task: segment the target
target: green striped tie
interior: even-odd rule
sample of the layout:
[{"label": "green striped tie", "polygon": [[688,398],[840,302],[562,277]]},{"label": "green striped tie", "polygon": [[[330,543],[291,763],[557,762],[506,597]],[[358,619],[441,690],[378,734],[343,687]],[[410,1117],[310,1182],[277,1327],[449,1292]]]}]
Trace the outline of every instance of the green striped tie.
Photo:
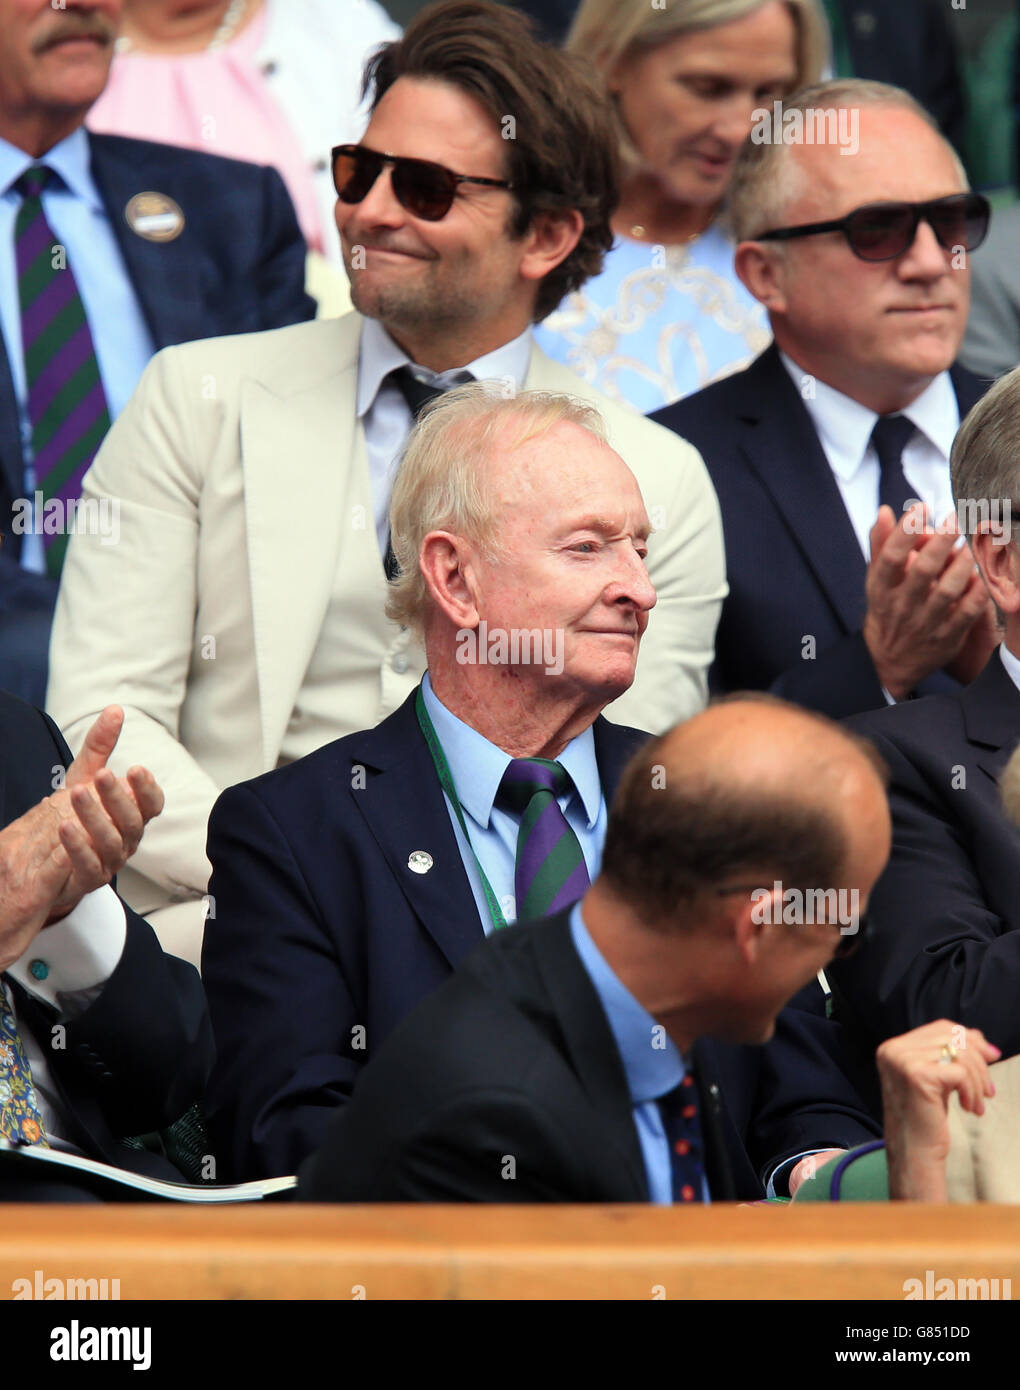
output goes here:
[{"label": "green striped tie", "polygon": [[[33,166],[14,185],[23,198],[15,222],[15,247],[24,359],[36,487],[42,494],[46,513],[56,512],[59,519],[56,529],[42,531],[47,571],[51,576],[59,575],[68,539],[69,504],[80,497],[83,478],[110,424],[107,402],[100,377],[93,341],[73,272],[43,212],[41,194],[53,175],[45,166]],[[61,503],[60,509],[45,508],[45,504],[56,497]]]},{"label": "green striped tie", "polygon": [[556,799],[574,786],[569,774],[559,763],[540,758],[514,759],[506,768],[495,803],[519,816],[520,822],[516,851],[515,890],[518,922],[545,916],[570,906],[581,898],[590,881],[580,844]]}]

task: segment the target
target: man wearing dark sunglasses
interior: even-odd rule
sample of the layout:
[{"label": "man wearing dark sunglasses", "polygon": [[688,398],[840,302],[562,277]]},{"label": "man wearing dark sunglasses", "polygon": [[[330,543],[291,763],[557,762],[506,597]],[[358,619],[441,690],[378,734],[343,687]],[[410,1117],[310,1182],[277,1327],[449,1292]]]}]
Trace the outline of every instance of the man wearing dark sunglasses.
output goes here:
[{"label": "man wearing dark sunglasses", "polygon": [[810,88],[785,106],[789,129],[834,135],[846,116],[856,125],[857,153],[839,143],[747,144],[738,162],[730,195],[738,274],[768,310],[776,342],[751,367],[654,416],[699,445],[722,501],[731,590],[721,621],[710,682],[715,690],[764,688],[838,718],[969,681],[979,672],[997,640],[992,606],[966,547],[961,546],[949,476],[949,451],[961,419],[981,395],[984,385],[955,364],[969,306],[969,259],[988,231],[989,203],[968,189],[959,160],[923,110],[899,88],[852,80]]},{"label": "man wearing dark sunglasses", "polygon": [[633,687],[612,717],[658,731],[704,703],[709,655],[726,582],[717,501],[698,453],[663,430],[607,401],[532,345],[531,326],[602,265],[618,190],[612,111],[600,88],[578,61],[536,42],[524,17],[504,5],[460,0],[423,9],[399,42],[381,48],[367,69],[372,115],[361,141],[332,151],[338,220],[356,313],[294,333],[262,335],[158,361],[89,480],[90,493],[120,498],[123,545],[100,549],[77,537],[65,576],[49,700],[73,742],[101,687],[124,695],[131,752],[177,790],[166,834],[147,838],[146,882],[124,886],[149,910],[190,898],[193,949],[209,867],[204,851],[206,822],[220,788],[294,760],[343,735],[370,728],[401,705],[423,672],[423,653],[410,632],[385,618],[390,491],[413,419],[427,399],[469,378],[496,378],[507,396],[524,387],[578,395],[599,406],[615,447],[638,479],[653,526],[647,569],[659,595]]}]

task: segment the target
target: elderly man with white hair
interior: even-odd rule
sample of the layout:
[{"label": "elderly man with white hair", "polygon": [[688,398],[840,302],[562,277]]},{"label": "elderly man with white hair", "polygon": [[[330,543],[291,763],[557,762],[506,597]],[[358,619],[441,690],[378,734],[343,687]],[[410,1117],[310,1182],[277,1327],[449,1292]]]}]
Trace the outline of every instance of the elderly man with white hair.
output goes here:
[{"label": "elderly man with white hair", "polygon": [[[577,902],[599,869],[609,803],[626,760],[646,735],[605,721],[600,711],[632,682],[641,638],[656,597],[644,564],[649,520],[634,475],[606,442],[597,411],[569,397],[527,392],[502,400],[477,383],[449,392],[429,409],[414,432],[396,483],[391,509],[392,544],[402,571],[390,590],[390,614],[422,632],[428,668],[419,688],[377,728],[345,737],[297,762],[225,791],[213,811],[209,834],[212,910],[203,948],[203,970],[219,1055],[205,1106],[224,1177],[249,1178],[292,1171],[320,1143],[331,1111],[347,1100],[363,1065],[416,1003],[435,990],[482,937],[512,921],[541,917]],[[778,1113],[795,1068],[767,1091]],[[797,1075],[813,1097],[828,1084],[805,1072]]]}]

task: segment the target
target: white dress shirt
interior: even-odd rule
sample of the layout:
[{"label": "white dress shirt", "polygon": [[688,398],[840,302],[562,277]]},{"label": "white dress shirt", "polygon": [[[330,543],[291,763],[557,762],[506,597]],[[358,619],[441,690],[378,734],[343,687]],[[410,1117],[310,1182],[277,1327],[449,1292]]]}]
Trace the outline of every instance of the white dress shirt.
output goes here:
[{"label": "white dress shirt", "polygon": [[385,556],[389,535],[389,507],[392,488],[404,446],[412,425],[411,412],[399,388],[383,379],[393,370],[407,364],[420,382],[449,389],[470,379],[498,379],[514,392],[521,389],[528,369],[532,344],[531,327],[515,339],[462,368],[437,374],[412,362],[376,319],[364,318],[360,339],[356,410],[364,428],[373,502],[374,518],[381,556]]},{"label": "white dress shirt", "polygon": [[[870,440],[878,414],[807,373],[783,352],[779,355],[809,413],[866,561],[870,559],[869,533],[876,519],[879,505],[880,464]],[[901,413],[917,428],[903,452],[903,470],[918,499],[927,504],[930,522],[940,523],[955,510],[950,480],[949,456],[961,420],[956,394],[948,372],[943,372]],[[811,390],[805,393],[804,382],[810,378]]]},{"label": "white dress shirt", "polygon": [[[62,920],[40,931],[22,957],[5,972],[32,995],[59,1010],[59,1021],[66,1021],[83,1012],[94,1002],[121,959],[126,939],[126,916],[123,904],[111,887],[103,887],[83,897],[76,908]],[[54,1147],[72,1147],[60,1138],[67,1130],[60,1093],[52,1077],[44,1045],[27,1028],[21,1034],[25,1055],[30,1067],[40,1111],[48,1139]],[[17,1018],[16,1008],[10,990],[4,985],[6,996]],[[59,1046],[59,1033],[50,1041],[53,1047]]]}]

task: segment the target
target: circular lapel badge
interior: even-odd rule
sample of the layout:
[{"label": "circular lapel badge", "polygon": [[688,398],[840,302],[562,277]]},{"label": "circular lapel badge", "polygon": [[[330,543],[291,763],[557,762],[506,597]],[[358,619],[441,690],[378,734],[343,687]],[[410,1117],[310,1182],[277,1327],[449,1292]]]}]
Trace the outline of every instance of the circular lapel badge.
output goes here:
[{"label": "circular lapel badge", "polygon": [[433,866],[433,857],[427,852],[419,850],[411,853],[408,859],[408,868],[414,872],[420,874],[426,874]]},{"label": "circular lapel badge", "polygon": [[166,194],[149,191],[136,194],[125,207],[125,220],[134,233],[147,240],[159,243],[172,241],[181,234],[186,223],[183,211],[177,202]]}]

